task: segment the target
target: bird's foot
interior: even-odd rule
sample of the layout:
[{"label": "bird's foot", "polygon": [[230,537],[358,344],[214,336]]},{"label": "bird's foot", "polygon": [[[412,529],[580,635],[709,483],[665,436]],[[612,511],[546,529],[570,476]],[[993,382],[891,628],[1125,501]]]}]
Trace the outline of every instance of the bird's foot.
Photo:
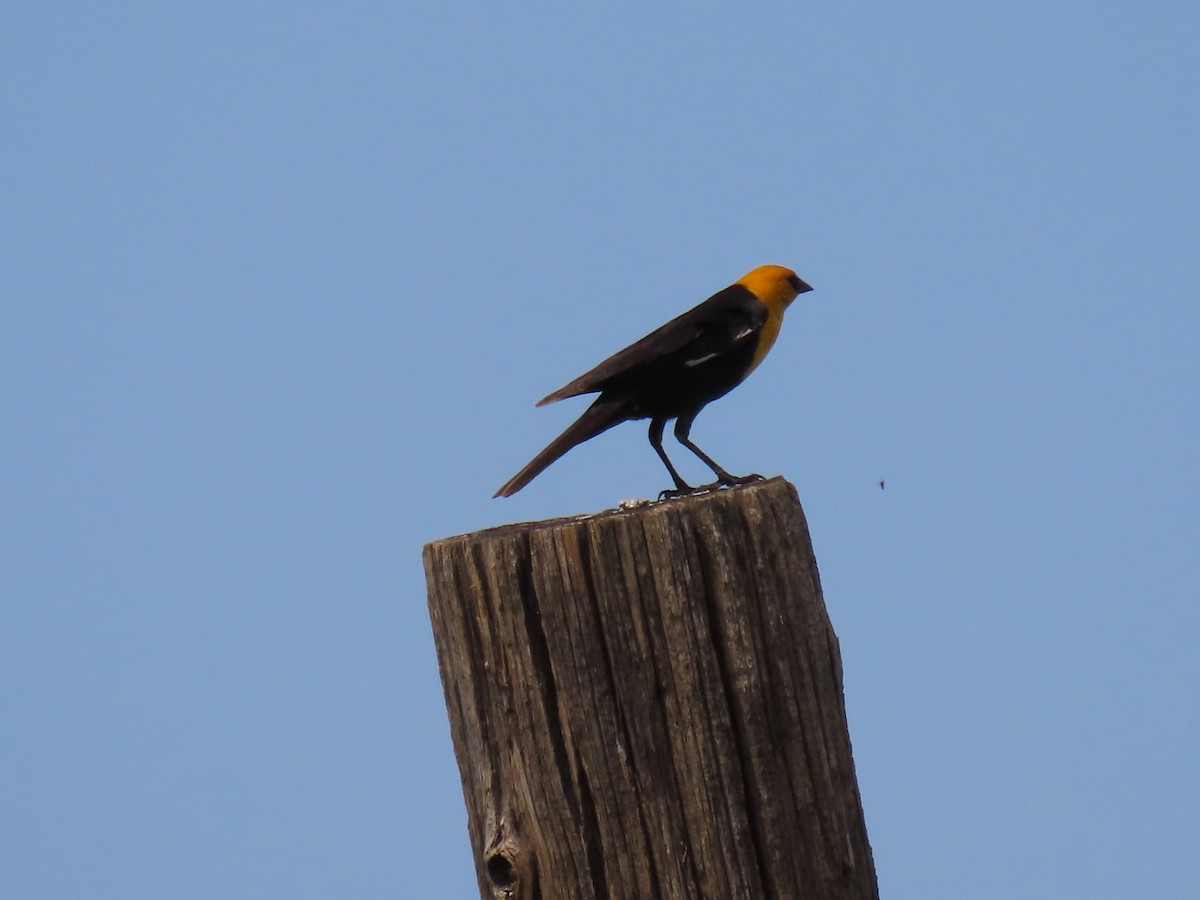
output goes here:
[{"label": "bird's foot", "polygon": [[723,488],[744,485],[764,480],[764,476],[754,473],[743,476],[735,476],[723,471],[716,481],[696,486],[681,484],[675,489],[669,489],[661,491],[658,500],[673,499],[716,490]]},{"label": "bird's foot", "polygon": [[733,476],[726,472],[722,472],[718,474],[718,481],[709,487],[727,487],[744,485],[764,480],[764,476],[756,473],[752,473],[744,476]]},{"label": "bird's foot", "polygon": [[691,486],[684,483],[679,484],[677,488],[664,490],[659,493],[658,500],[673,499],[728,487],[739,486],[765,480],[764,476],[754,473],[743,476],[735,476],[725,472],[720,472],[716,481],[696,486]]},{"label": "bird's foot", "polygon": [[675,489],[667,489],[660,492],[657,499],[661,500],[674,499],[687,496],[709,489],[710,486],[700,486],[694,487],[681,482]]}]

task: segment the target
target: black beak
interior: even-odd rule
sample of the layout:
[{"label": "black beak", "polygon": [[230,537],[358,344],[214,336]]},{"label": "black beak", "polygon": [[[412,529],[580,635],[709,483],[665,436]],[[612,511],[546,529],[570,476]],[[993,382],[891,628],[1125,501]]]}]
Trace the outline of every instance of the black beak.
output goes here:
[{"label": "black beak", "polygon": [[797,276],[793,274],[788,279],[789,283],[791,284],[798,294],[813,290],[813,288]]}]

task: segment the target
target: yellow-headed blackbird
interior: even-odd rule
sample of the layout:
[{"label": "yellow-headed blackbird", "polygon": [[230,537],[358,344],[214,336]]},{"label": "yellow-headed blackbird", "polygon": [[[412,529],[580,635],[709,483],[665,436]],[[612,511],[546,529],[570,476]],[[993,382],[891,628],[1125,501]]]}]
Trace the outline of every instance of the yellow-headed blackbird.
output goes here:
[{"label": "yellow-headed blackbird", "polygon": [[[649,440],[674,480],[675,489],[662,492],[661,496],[681,496],[704,488],[747,483],[762,478],[758,475],[732,476],[689,440],[690,427],[701,409],[739,384],[762,361],[778,336],[784,312],[798,294],[812,289],[790,269],[773,264],[756,268],[737,281],[541,400],[538,406],[576,395],[599,392],[599,396],[583,415],[493,495],[511,496],[573,447],[622,422],[650,418]],[[675,438],[709,466],[717,477],[715,484],[693,489],[679,474],[662,448],[662,436],[667,421],[676,418]]]}]

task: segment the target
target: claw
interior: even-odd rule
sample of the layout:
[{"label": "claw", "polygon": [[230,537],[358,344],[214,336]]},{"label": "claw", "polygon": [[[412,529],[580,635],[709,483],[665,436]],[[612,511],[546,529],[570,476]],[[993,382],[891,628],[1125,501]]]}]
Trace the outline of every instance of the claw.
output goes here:
[{"label": "claw", "polygon": [[740,486],[764,480],[765,476],[755,473],[744,476],[734,476],[725,472],[717,481],[696,486],[684,485],[676,489],[667,489],[660,492],[658,496],[659,500],[673,499],[716,490],[729,487]]},{"label": "claw", "polygon": [[660,500],[675,499],[691,495],[708,489],[710,486],[705,485],[696,487],[688,486],[676,489],[666,489],[659,492],[658,499]]},{"label": "claw", "polygon": [[739,486],[765,480],[764,476],[756,473],[752,473],[744,476],[733,476],[725,473],[716,484],[723,486]]}]

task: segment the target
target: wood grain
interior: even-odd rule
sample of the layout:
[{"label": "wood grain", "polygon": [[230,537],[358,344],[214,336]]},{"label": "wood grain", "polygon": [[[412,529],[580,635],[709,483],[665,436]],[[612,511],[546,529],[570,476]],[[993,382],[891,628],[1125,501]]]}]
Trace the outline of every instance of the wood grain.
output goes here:
[{"label": "wood grain", "polygon": [[578,900],[592,898],[865,900],[879,896],[854,771],[844,707],[839,648],[826,612],[805,519],[793,486],[780,478],[752,485],[591,516],[507,526],[432,542],[424,550],[431,617],[483,898]]}]

